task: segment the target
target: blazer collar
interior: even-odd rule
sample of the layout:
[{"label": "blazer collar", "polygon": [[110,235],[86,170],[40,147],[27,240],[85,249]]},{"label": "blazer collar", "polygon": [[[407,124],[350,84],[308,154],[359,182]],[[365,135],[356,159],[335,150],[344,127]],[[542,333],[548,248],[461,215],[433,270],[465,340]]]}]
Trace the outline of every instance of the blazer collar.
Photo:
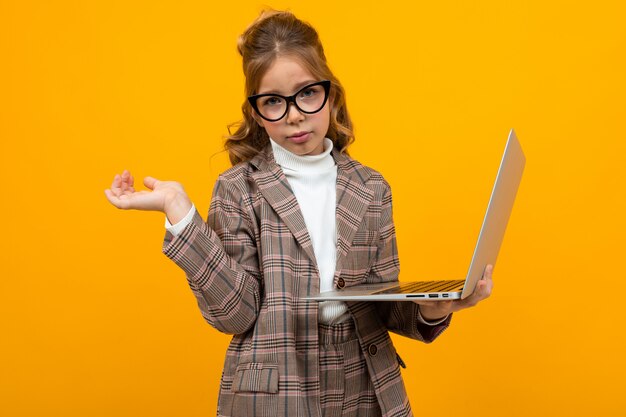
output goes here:
[{"label": "blazer collar", "polygon": [[[337,165],[336,206],[337,252],[337,262],[335,276],[335,280],[340,276],[342,264],[351,246],[354,235],[360,225],[374,194],[373,190],[367,186],[367,182],[371,175],[371,171],[353,159],[333,148],[332,155]],[[275,160],[269,143],[265,148],[252,158],[249,163],[257,169],[250,174],[257,184],[260,192],[284,222],[309,257],[316,265],[312,242],[307,230],[302,214],[294,194],[282,170]]]}]

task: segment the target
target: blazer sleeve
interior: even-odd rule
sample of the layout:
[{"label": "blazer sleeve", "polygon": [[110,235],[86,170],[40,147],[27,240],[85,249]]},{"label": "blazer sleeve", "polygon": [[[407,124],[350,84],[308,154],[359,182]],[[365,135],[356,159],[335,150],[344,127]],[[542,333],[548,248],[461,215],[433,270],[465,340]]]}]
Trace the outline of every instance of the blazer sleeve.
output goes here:
[{"label": "blazer sleeve", "polygon": [[[442,322],[435,325],[426,324],[419,313],[419,305],[413,302],[405,301],[394,301],[392,302],[375,302],[379,317],[389,331],[411,338],[429,343],[433,341],[449,326],[451,319],[451,314]],[[380,235],[376,260],[370,271],[370,275],[376,275],[375,281],[380,282],[398,280],[399,270],[399,262],[394,222],[393,221],[391,188],[385,180],[381,209]]]},{"label": "blazer sleeve", "polygon": [[183,269],[205,320],[219,331],[230,334],[244,333],[254,325],[260,309],[261,299],[261,278],[256,241],[251,219],[251,209],[247,210],[246,194],[238,190],[234,183],[220,177],[215,184],[207,222],[205,224],[197,209],[191,222],[176,236],[166,232],[163,244],[163,253]]}]

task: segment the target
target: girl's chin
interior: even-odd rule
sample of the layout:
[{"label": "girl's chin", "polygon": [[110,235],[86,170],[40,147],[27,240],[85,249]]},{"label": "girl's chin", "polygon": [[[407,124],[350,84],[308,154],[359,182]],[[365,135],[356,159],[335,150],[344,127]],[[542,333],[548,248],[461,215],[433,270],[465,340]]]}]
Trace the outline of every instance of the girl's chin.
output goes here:
[{"label": "girl's chin", "polygon": [[304,148],[306,149],[299,148],[297,154],[301,156],[311,156],[318,155],[323,153],[323,146],[322,148],[308,149],[309,147]]},{"label": "girl's chin", "polygon": [[[320,144],[314,144],[311,140],[303,141],[297,143],[291,140],[291,138],[287,138],[287,142],[285,143],[284,147],[294,154],[301,156],[311,155],[315,155],[323,153],[323,142]],[[311,134],[303,135],[304,136],[311,136]]]}]

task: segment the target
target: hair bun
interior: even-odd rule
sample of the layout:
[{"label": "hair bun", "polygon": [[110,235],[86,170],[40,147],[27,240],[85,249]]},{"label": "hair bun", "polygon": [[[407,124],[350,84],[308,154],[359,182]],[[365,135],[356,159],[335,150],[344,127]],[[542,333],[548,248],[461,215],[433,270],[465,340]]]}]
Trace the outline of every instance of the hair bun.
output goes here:
[{"label": "hair bun", "polygon": [[259,15],[245,30],[242,34],[238,36],[237,43],[237,50],[239,54],[243,57],[244,55],[244,51],[247,45],[250,35],[261,28],[261,23],[270,18],[275,16],[286,17],[296,19],[292,12],[288,11],[289,10],[282,11],[269,8],[261,11]]}]

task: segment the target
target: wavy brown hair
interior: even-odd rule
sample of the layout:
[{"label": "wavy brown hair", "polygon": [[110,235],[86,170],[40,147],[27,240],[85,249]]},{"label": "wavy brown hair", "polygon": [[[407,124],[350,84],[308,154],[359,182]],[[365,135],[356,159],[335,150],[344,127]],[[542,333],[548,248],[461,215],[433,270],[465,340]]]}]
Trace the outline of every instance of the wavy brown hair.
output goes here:
[{"label": "wavy brown hair", "polygon": [[[345,92],[339,81],[333,74],[328,66],[322,45],[316,30],[309,24],[298,19],[290,11],[264,10],[239,37],[237,48],[243,59],[243,70],[245,78],[245,93],[246,97],[256,94],[262,77],[277,57],[288,56],[297,59],[316,79],[332,81],[329,99],[330,107],[330,124],[326,136],[332,140],[335,148],[347,154],[347,148],[354,140],[352,124],[346,105]],[[246,98],[242,106],[243,119],[228,126],[229,134],[226,138],[225,147],[229,154],[230,161],[234,165],[240,162],[249,160],[269,143],[269,138],[264,128],[255,121],[251,105]],[[236,131],[231,134],[231,127],[236,127]]]}]

